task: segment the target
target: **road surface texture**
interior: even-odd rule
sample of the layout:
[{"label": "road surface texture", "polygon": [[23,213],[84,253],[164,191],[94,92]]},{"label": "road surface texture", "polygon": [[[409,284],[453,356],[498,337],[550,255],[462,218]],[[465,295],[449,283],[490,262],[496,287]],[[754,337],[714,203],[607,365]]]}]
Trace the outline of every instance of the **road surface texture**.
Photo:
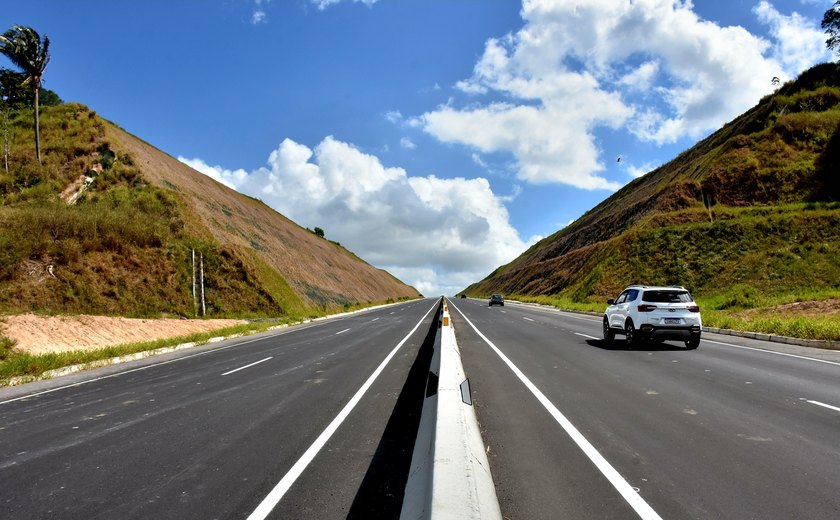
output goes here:
[{"label": "road surface texture", "polygon": [[[269,518],[357,518],[392,517],[399,514],[437,321],[438,299],[425,299],[248,338],[240,338],[176,356],[159,357],[0,392],[0,518],[121,518],[187,519],[248,518],[284,477],[291,483],[279,502],[267,506]],[[326,430],[334,430],[304,468],[289,472]]]},{"label": "road surface texture", "polygon": [[678,342],[658,343],[630,350],[622,337],[607,345],[601,338],[601,319],[517,304],[489,308],[487,300],[453,299],[450,310],[477,412],[503,514],[509,519],[604,518],[731,519],[840,519],[840,352],[813,352],[820,360],[761,350],[780,347],[757,341],[705,334],[698,350],[688,351]]}]

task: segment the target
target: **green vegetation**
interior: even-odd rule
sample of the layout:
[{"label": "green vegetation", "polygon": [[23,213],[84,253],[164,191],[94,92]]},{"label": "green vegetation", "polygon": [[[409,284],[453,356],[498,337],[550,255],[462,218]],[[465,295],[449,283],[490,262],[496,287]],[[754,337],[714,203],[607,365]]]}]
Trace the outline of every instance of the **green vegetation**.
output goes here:
[{"label": "green vegetation", "polygon": [[[0,361],[0,381],[8,380],[14,377],[27,376],[37,377],[48,371],[72,365],[89,363],[185,343],[205,344],[213,337],[238,335],[262,332],[273,326],[286,322],[272,320],[239,325],[204,333],[198,333],[185,336],[148,342],[118,345],[90,351],[79,351],[34,355],[12,352]],[[0,341],[0,349],[2,349],[2,341]]]},{"label": "green vegetation", "polygon": [[829,8],[824,14],[824,17],[821,23],[821,26],[829,37],[826,42],[826,45],[829,50],[836,50],[840,54],[840,0],[835,0],[833,7]]},{"label": "green vegetation", "polygon": [[4,336],[0,336],[0,363],[4,362],[12,356],[14,355],[13,350],[14,345],[15,347],[15,342],[9,338]]},{"label": "green vegetation", "polygon": [[[34,107],[34,92],[24,84],[26,77],[25,75],[5,68],[0,68],[0,96],[3,102],[0,106],[3,110],[10,109],[17,109]],[[41,87],[39,90],[39,106],[57,106],[63,102],[56,93],[48,89]]]},{"label": "green vegetation", "polygon": [[32,127],[27,121],[28,107],[10,111],[10,166],[8,174],[0,168],[0,312],[81,313],[141,317],[196,316],[192,293],[192,249],[204,257],[206,313],[215,317],[247,318],[270,316],[304,317],[311,312],[286,281],[252,249],[218,244],[190,210],[179,191],[149,185],[133,157],[106,140],[106,122],[80,104],[66,104],[42,109],[43,160],[39,164],[31,149]]},{"label": "green vegetation", "polygon": [[744,328],[754,331],[816,339],[840,340],[840,309],[832,308],[829,316],[816,317],[776,311],[773,307],[796,301],[818,301],[840,298],[840,65],[822,64],[811,69],[763,100],[754,108],[664,166],[632,182],[566,228],[536,244],[510,264],[500,267],[484,280],[465,289],[468,294],[508,293],[512,298],[549,304],[568,309],[602,312],[607,300],[629,284],[683,285],[690,289],[703,310],[705,325]]},{"label": "green vegetation", "polygon": [[703,314],[704,325],[713,327],[762,333],[807,339],[836,341],[840,341],[840,322],[837,318],[805,316],[774,316],[747,318],[742,318],[718,312],[713,311]]},{"label": "green vegetation", "polygon": [[35,144],[36,158],[41,162],[39,112],[39,97],[43,74],[50,60],[49,47],[49,39],[45,36],[42,40],[39,34],[30,27],[14,25],[0,36],[0,53],[4,54],[13,64],[19,68],[25,77],[21,85],[28,85],[33,93]]}]

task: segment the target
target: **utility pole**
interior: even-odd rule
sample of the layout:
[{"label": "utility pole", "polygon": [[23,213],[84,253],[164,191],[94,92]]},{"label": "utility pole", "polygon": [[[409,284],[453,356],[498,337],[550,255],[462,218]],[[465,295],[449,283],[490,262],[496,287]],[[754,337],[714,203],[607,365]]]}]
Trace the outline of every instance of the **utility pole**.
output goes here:
[{"label": "utility pole", "polygon": [[711,198],[701,187],[701,196],[703,200],[704,205],[707,209],[709,216],[711,224],[714,222],[712,210],[712,203]]},{"label": "utility pole", "polygon": [[198,314],[198,307],[196,285],[196,273],[195,250],[191,248],[192,263],[191,261],[192,286],[191,290],[194,302],[194,315],[197,316]]},{"label": "utility pole", "polygon": [[9,159],[9,147],[8,124],[8,114],[9,108],[7,105],[8,96],[2,95],[3,124],[4,159],[5,171],[8,176],[9,171],[9,167],[8,163]]},{"label": "utility pole", "polygon": [[200,253],[200,273],[201,295],[201,314],[203,318],[206,313],[205,298],[204,275],[203,260],[203,253]]}]

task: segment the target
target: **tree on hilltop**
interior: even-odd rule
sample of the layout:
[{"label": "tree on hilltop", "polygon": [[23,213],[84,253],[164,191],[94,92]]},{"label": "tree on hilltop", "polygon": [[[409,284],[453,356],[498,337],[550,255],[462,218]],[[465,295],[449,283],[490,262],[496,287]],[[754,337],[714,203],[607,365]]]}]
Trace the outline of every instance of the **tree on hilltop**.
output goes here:
[{"label": "tree on hilltop", "polygon": [[[25,106],[32,106],[34,103],[34,92],[28,86],[23,84],[26,78],[24,74],[5,68],[0,68],[0,97],[4,98],[6,107],[12,109],[16,109]],[[62,99],[53,91],[42,87],[39,92],[39,106],[56,106],[63,103]]]},{"label": "tree on hilltop", "polygon": [[833,6],[825,12],[821,25],[825,32],[829,37],[826,41],[826,45],[829,50],[836,50],[840,56],[840,0],[836,0]]},{"label": "tree on hilltop", "polygon": [[39,95],[43,74],[50,58],[49,50],[49,40],[45,34],[43,41],[39,35],[33,28],[14,25],[0,36],[0,53],[4,54],[13,64],[21,70],[25,77],[23,84],[28,85],[34,95],[35,133],[35,141],[36,153],[39,163],[41,162],[40,145],[39,112]]}]

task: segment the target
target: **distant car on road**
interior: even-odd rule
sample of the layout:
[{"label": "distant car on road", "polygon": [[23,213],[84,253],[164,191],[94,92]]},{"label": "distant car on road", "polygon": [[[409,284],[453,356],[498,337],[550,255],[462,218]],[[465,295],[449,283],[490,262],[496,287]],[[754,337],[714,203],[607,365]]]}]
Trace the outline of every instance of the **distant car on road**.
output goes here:
[{"label": "distant car on road", "polygon": [[624,334],[629,347],[638,346],[649,340],[683,340],[688,349],[697,349],[700,341],[702,326],[699,306],[695,303],[688,290],[681,286],[655,287],[633,285],[628,287],[614,300],[610,299],[603,317],[603,337],[605,341],[612,342],[616,334]]},{"label": "distant car on road", "polygon": [[497,305],[504,306],[504,299],[502,295],[500,294],[493,294],[490,298],[489,302],[489,306]]}]

